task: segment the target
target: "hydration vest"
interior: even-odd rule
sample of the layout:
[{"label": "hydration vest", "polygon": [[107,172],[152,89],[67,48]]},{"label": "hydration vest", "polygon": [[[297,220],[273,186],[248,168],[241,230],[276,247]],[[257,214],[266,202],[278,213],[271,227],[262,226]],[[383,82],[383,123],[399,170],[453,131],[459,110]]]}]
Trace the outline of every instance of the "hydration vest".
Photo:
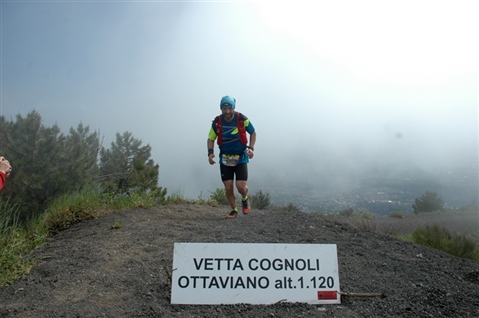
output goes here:
[{"label": "hydration vest", "polygon": [[[241,113],[237,112],[237,126],[240,142],[245,146],[248,142],[247,136],[246,134],[246,130],[244,126],[244,122],[247,118],[243,115]],[[217,137],[217,143],[220,147],[223,143],[222,134],[223,131],[222,126],[221,114],[214,119],[216,133]]]}]

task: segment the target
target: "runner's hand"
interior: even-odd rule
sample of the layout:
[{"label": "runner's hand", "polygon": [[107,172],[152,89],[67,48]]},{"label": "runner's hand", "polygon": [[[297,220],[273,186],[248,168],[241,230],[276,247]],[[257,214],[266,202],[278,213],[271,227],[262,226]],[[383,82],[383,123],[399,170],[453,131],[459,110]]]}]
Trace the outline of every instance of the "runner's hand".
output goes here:
[{"label": "runner's hand", "polygon": [[210,154],[208,157],[208,158],[210,165],[214,165],[216,163],[214,159],[212,159],[216,156],[214,154]]}]

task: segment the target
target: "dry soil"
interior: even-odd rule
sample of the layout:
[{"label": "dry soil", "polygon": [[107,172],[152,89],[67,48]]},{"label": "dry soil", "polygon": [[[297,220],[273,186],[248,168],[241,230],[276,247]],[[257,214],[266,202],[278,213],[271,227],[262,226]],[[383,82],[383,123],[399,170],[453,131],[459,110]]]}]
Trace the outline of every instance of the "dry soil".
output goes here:
[{"label": "dry soil", "polygon": [[[98,219],[81,222],[51,238],[48,245],[37,249],[30,255],[38,261],[29,274],[15,283],[0,290],[0,317],[256,317],[479,317],[479,263],[449,255],[443,252],[397,239],[387,235],[394,226],[393,222],[402,222],[403,227],[409,220],[388,218],[379,220],[376,233],[363,231],[342,220],[315,215],[254,210],[247,216],[240,214],[236,220],[225,220],[227,208],[204,205],[185,204],[114,212]],[[172,268],[174,242],[201,242],[337,244],[340,285],[342,293],[376,293],[382,296],[371,297],[341,296],[341,304],[329,305],[313,305],[283,302],[270,305],[170,305],[171,286],[166,268]],[[463,216],[465,225],[479,225],[478,213]],[[121,224],[121,228],[114,228],[115,222]]]}]

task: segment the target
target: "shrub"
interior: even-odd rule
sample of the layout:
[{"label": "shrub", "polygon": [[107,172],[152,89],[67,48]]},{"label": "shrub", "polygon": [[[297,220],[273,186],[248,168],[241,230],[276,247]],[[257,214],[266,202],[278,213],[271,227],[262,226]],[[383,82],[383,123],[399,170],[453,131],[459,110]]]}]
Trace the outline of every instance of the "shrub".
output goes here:
[{"label": "shrub", "polygon": [[223,205],[227,205],[229,204],[227,199],[226,196],[226,192],[224,188],[218,188],[213,192],[211,193],[210,198],[211,200],[215,200],[218,204]]},{"label": "shrub", "polygon": [[359,214],[360,217],[366,219],[371,219],[373,218],[373,214],[369,211],[365,210],[364,211],[360,211]]},{"label": "shrub", "polygon": [[339,212],[339,215],[345,217],[349,217],[353,215],[354,211],[354,209],[350,207],[346,209]]},{"label": "shrub", "polygon": [[401,211],[395,211],[391,212],[389,216],[391,217],[400,218],[404,218],[404,213]]},{"label": "shrub", "polygon": [[424,228],[416,228],[411,235],[411,238],[413,242],[433,248],[441,250],[452,255],[477,261],[479,261],[479,250],[475,242],[471,239],[467,238],[463,235],[459,234],[452,234],[445,229],[439,227],[436,223],[432,226],[428,226]]},{"label": "shrub", "polygon": [[116,216],[115,218],[115,222],[111,227],[111,229],[120,229],[122,227],[121,222],[120,216]]},{"label": "shrub", "polygon": [[207,204],[213,207],[218,207],[219,205],[217,201],[213,199],[212,200],[208,200]]},{"label": "shrub", "polygon": [[255,208],[259,209],[260,210],[264,209],[270,205],[270,194],[268,193],[263,193],[262,190],[259,190],[256,194],[252,195],[251,196],[251,205]]},{"label": "shrub", "polygon": [[285,205],[281,206],[272,204],[273,205],[269,205],[268,209],[272,211],[279,212],[301,212],[300,208],[295,205],[296,204],[290,203],[288,205],[284,206]]},{"label": "shrub", "polygon": [[436,211],[441,210],[444,208],[444,203],[442,199],[443,198],[440,198],[436,192],[427,191],[423,194],[422,194],[420,198],[415,198],[415,202],[412,206],[413,209],[415,214],[418,214],[422,212],[432,212]]},{"label": "shrub", "polygon": [[170,195],[168,197],[166,200],[168,204],[178,204],[185,203],[189,202],[184,195],[183,191],[180,189],[179,189],[175,191]]},{"label": "shrub", "polygon": [[207,199],[206,201],[203,197],[202,191],[200,191],[200,193],[197,198],[196,203],[202,205],[206,203],[207,203]]},{"label": "shrub", "polygon": [[106,214],[114,210],[118,210],[138,208],[148,208],[165,203],[166,190],[159,187],[148,192],[144,191],[138,192],[134,191],[128,194],[102,193],[101,189],[97,187],[90,187],[77,191],[66,193],[59,196],[51,203],[43,216],[47,226],[53,234],[72,225],[83,220],[96,218]]},{"label": "shrub", "polygon": [[286,207],[285,205],[285,210],[288,212],[299,212],[301,211],[299,207],[298,207],[294,204],[293,203],[289,203]]},{"label": "shrub", "polygon": [[374,233],[375,232],[376,232],[377,225],[374,219],[375,218],[370,217],[356,216],[351,218],[350,223],[350,224],[359,229],[365,231]]}]

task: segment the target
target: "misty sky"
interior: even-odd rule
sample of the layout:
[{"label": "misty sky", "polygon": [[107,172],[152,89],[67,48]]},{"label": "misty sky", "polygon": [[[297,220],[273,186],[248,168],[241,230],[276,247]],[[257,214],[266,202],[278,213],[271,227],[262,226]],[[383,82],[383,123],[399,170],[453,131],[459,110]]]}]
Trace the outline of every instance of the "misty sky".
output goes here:
[{"label": "misty sky", "polygon": [[283,177],[285,181],[306,178],[321,184],[363,175],[380,166],[388,167],[391,174],[413,167],[433,174],[435,170],[478,164],[478,86],[479,26],[477,1],[322,1],[312,4],[293,1],[282,4],[271,1],[252,2],[70,1],[61,2],[33,1],[27,2],[1,1],[1,114],[12,120],[19,113],[24,116],[33,109],[38,111],[48,127],[57,122],[64,133],[81,122],[101,132],[105,146],[109,147],[117,132],[131,131],[135,137],[152,146],[152,157],[160,166],[160,185],[194,198],[222,186],[218,166],[209,166],[207,159],[206,139],[211,121],[218,113],[221,96],[230,95],[237,99],[237,109],[248,116],[257,130],[256,156],[250,163],[250,184],[258,189],[270,174]]}]

